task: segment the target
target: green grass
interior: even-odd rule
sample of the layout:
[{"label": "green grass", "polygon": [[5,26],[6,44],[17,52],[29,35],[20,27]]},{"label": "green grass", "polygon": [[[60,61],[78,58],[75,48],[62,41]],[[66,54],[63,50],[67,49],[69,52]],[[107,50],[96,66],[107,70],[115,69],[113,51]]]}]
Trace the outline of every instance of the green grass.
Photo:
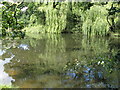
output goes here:
[{"label": "green grass", "polygon": [[18,88],[18,87],[10,85],[0,85],[0,89],[3,88]]}]

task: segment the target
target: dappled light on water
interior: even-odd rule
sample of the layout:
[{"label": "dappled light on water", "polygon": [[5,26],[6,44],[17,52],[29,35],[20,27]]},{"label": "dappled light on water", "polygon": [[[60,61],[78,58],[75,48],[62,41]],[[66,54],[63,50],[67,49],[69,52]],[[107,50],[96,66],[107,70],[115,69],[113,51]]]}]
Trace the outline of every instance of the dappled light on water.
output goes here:
[{"label": "dappled light on water", "polygon": [[[0,55],[2,55],[2,60],[0,60],[1,68],[0,74],[4,75],[4,77],[7,76],[7,82],[11,83],[16,86],[23,88],[79,88],[118,88],[118,69],[119,59],[118,61],[119,55],[119,46],[120,42],[118,42],[118,40],[104,37],[94,38],[95,37],[89,38],[84,36],[71,34],[61,34],[63,35],[57,34],[45,34],[47,35],[42,34],[38,38],[32,37],[34,38],[27,37],[26,39],[22,40],[17,39],[12,41],[8,41],[8,42],[3,40],[3,48],[4,49],[0,50]],[[115,48],[114,46],[117,41],[117,43]],[[8,52],[12,53],[13,54],[8,54]]]}]

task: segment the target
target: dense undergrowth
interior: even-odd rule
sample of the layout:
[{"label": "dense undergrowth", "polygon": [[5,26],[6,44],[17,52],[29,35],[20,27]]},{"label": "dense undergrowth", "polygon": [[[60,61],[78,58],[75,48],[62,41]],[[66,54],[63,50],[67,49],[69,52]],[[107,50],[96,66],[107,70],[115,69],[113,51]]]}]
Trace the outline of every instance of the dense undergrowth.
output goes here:
[{"label": "dense undergrowth", "polygon": [[119,23],[120,25],[120,6],[119,2],[106,2],[102,3],[94,2],[69,2],[65,1],[59,2],[47,2],[43,1],[45,2],[15,2],[1,2],[2,8],[2,35],[5,36],[19,37],[24,38],[25,34],[24,30],[28,33],[81,33],[85,35],[92,36],[97,35],[104,36],[114,32],[115,33],[119,33],[120,28]]}]

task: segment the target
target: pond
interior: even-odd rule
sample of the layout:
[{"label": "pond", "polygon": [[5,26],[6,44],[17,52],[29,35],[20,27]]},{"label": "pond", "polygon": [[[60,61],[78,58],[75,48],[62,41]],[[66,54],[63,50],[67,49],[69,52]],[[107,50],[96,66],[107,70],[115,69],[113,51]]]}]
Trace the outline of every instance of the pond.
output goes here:
[{"label": "pond", "polygon": [[1,41],[0,52],[0,85],[10,85],[17,86],[20,88],[118,88],[119,86],[118,81],[119,64],[120,52],[120,42],[119,38],[101,37],[91,37],[83,36],[79,34],[61,34],[63,35],[57,34],[41,34],[39,35],[31,35],[31,37],[26,37],[25,39],[7,40],[5,39]]}]

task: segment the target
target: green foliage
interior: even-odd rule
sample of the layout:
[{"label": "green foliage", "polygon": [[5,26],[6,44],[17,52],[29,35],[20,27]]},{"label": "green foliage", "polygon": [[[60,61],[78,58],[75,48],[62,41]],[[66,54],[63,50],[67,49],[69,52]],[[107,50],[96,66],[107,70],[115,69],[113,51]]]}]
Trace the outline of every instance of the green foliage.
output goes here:
[{"label": "green foliage", "polygon": [[120,8],[119,3],[113,2],[112,4],[111,2],[111,6],[110,9],[106,9],[108,10],[107,22],[109,23],[111,32],[116,32],[116,29],[118,33],[119,32],[118,27],[119,29],[118,23],[119,25],[119,19],[118,19],[120,15]]},{"label": "green foliage", "polygon": [[23,28],[22,23],[23,22],[19,22],[17,19],[17,14],[21,11],[19,10],[21,9],[17,8],[17,4],[12,4],[7,2],[3,2],[4,7],[3,5],[2,21],[4,22],[2,22],[3,26],[2,24],[3,28],[8,29],[10,28],[15,29],[22,29]]},{"label": "green foliage", "polygon": [[[104,3],[80,2],[68,2],[64,1],[58,2],[48,2],[46,1],[42,2],[34,2],[28,3],[30,2],[25,2],[19,3],[21,4],[15,3],[3,2],[4,6],[3,7],[3,11],[2,16],[3,20],[2,20],[4,32],[2,33],[5,33],[7,28],[10,32],[13,30],[20,30],[24,28],[24,27],[28,27],[27,30],[27,32],[35,33],[33,32],[51,33],[69,33],[67,32],[74,33],[82,33],[85,35],[91,36],[98,35],[102,36],[107,35],[110,31],[110,25],[108,24],[114,24],[115,28],[115,29],[119,30],[119,4],[110,2],[111,3]],[[36,25],[38,29],[34,30],[28,28],[35,27],[36,27]],[[26,11],[22,11],[23,7],[27,7],[27,9]],[[111,8],[111,4],[114,4],[114,7]],[[108,18],[107,16],[109,15],[110,17]]]},{"label": "green foliage", "polygon": [[8,85],[0,85],[0,89],[5,88],[17,88],[19,87]]},{"label": "green foliage", "polygon": [[83,22],[82,29],[83,34],[92,36],[95,35],[107,35],[109,30],[109,26],[107,22],[106,17],[107,11],[105,6],[101,6],[95,5],[91,7],[90,10],[85,11],[85,13],[83,13],[82,17],[81,17]]},{"label": "green foliage", "polygon": [[24,28],[25,31],[26,29],[26,34],[31,34],[29,33],[35,34],[44,33],[44,31],[45,31],[43,26],[41,25],[35,25],[33,26],[29,26]]},{"label": "green foliage", "polygon": [[66,24],[67,10],[68,10],[67,7],[68,9],[67,4],[68,3],[60,3],[62,4],[55,6],[58,8],[53,8],[53,3],[50,2],[47,7],[46,5],[45,7],[43,4],[43,7],[39,7],[39,11],[40,10],[45,12],[46,21],[45,19],[45,32],[52,33],[61,33],[64,28],[65,30]]},{"label": "green foliage", "polygon": [[[7,36],[11,36],[10,32],[11,33],[14,33],[15,38],[17,35],[18,37],[20,36],[13,32],[20,32],[17,30],[20,30],[24,28],[24,22],[23,21],[19,21],[18,17],[20,12],[20,8],[19,10],[18,5],[20,4],[16,3],[4,2],[1,3],[3,4],[2,11],[2,36],[9,35]],[[13,35],[12,36],[13,38]]]}]

